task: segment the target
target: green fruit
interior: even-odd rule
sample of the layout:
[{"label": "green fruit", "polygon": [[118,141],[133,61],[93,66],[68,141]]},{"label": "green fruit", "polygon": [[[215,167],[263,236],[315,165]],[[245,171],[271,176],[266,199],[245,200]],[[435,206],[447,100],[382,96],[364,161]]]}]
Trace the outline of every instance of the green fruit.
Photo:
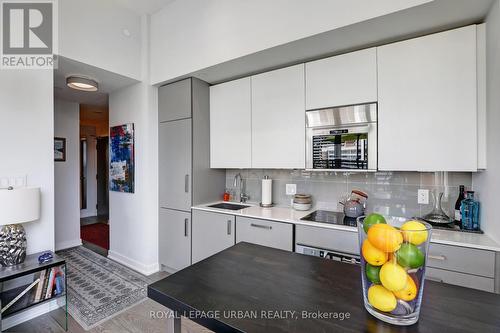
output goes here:
[{"label": "green fruit", "polygon": [[363,228],[366,234],[367,232],[368,234],[368,230],[372,225],[377,224],[386,224],[386,222],[385,218],[381,215],[376,213],[372,213],[365,217],[364,221],[363,222]]},{"label": "green fruit", "polygon": [[416,268],[421,267],[424,263],[425,259],[423,253],[414,245],[410,243],[404,243],[396,253],[396,256],[398,264],[406,268]]},{"label": "green fruit", "polygon": [[371,283],[379,284],[381,283],[379,275],[380,270],[381,266],[373,266],[367,263],[365,269],[366,275],[369,281],[373,282]]}]

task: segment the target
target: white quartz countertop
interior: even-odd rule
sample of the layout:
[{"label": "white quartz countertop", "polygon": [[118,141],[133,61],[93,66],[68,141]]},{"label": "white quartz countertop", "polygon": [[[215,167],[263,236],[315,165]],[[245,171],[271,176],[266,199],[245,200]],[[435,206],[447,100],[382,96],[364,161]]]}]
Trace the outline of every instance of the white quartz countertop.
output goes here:
[{"label": "white quartz countertop", "polygon": [[[288,207],[276,207],[264,208],[252,203],[245,203],[245,205],[250,207],[239,210],[231,210],[215,208],[208,206],[223,202],[214,202],[195,206],[191,209],[227,214],[244,217],[269,220],[274,221],[331,229],[341,230],[349,232],[357,232],[357,228],[349,226],[331,224],[301,220],[301,218],[313,212],[316,208],[306,211],[297,211]],[[431,242],[436,243],[478,249],[500,252],[500,245],[490,238],[489,235],[472,233],[434,229],[432,232]]]}]

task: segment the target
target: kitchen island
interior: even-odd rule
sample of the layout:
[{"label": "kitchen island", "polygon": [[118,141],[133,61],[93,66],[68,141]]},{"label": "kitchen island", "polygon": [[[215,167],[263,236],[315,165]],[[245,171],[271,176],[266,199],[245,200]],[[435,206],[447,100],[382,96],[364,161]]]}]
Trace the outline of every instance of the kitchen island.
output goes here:
[{"label": "kitchen island", "polygon": [[[425,283],[423,303],[419,323],[408,327],[400,327],[386,324],[374,318],[365,310],[363,305],[359,266],[332,261],[246,243],[239,243],[234,246],[148,286],[148,297],[171,309],[179,316],[186,317],[215,332],[437,332],[498,332],[500,325],[500,296],[496,294],[429,281]],[[174,329],[180,329],[180,317],[176,317]]]}]

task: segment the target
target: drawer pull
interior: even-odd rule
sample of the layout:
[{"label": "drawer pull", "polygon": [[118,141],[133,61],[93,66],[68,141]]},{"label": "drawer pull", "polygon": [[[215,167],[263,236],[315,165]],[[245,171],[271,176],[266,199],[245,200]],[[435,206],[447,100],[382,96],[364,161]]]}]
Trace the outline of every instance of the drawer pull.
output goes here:
[{"label": "drawer pull", "polygon": [[227,234],[230,235],[231,235],[231,226],[232,222],[233,221],[229,220],[227,222]]},{"label": "drawer pull", "polygon": [[445,282],[443,280],[439,278],[436,278],[428,276],[427,275],[426,279],[437,282],[441,283]]},{"label": "drawer pull", "polygon": [[183,221],[185,222],[184,225],[184,236],[187,237],[188,237],[188,223],[189,219],[187,218]]},{"label": "drawer pull", "polygon": [[265,229],[270,230],[272,229],[272,226],[262,225],[253,223],[249,224],[253,227]]},{"label": "drawer pull", "polygon": [[433,255],[429,254],[428,257],[430,259],[438,260],[442,261],[446,260],[446,257],[443,255]]}]

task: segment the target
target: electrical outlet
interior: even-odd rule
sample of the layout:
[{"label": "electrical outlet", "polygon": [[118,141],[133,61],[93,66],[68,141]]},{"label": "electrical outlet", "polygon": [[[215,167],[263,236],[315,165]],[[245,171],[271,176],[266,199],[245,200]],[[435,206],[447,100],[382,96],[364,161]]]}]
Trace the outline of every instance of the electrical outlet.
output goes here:
[{"label": "electrical outlet", "polygon": [[286,195],[295,195],[297,190],[296,188],[296,184],[286,184]]},{"label": "electrical outlet", "polygon": [[418,192],[417,197],[418,195],[418,204],[429,204],[429,190],[425,189],[419,189]]}]

